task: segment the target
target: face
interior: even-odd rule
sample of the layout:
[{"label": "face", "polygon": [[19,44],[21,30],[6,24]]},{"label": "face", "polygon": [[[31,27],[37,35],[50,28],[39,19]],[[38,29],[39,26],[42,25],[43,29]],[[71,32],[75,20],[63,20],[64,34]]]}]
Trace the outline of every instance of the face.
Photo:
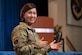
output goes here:
[{"label": "face", "polygon": [[37,17],[37,13],[36,8],[31,8],[33,9],[28,10],[24,15],[25,22],[30,25],[34,23],[36,21]]}]

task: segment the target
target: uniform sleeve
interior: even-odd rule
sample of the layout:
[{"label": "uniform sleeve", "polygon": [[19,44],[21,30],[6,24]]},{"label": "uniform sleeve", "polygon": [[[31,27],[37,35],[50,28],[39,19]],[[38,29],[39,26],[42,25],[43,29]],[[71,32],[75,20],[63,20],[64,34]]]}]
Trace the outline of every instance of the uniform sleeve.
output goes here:
[{"label": "uniform sleeve", "polygon": [[22,54],[28,55],[26,54],[30,55],[30,52],[33,53],[31,50],[33,50],[35,45],[36,44],[32,44],[28,43],[29,38],[28,40],[28,35],[26,31],[24,30],[16,30],[12,32],[12,40],[13,46],[15,50],[20,52]]},{"label": "uniform sleeve", "polygon": [[49,44],[46,48],[46,51],[49,52],[52,50]]},{"label": "uniform sleeve", "polygon": [[[46,52],[50,52],[52,50],[49,44],[46,48],[42,48],[42,51]],[[40,47],[39,40],[40,42],[40,39],[38,35],[35,35],[38,37],[36,38],[37,40],[36,44]]]},{"label": "uniform sleeve", "polygon": [[49,44],[46,48],[42,48],[40,45],[40,42],[39,44],[40,39],[38,34],[36,34],[37,38],[36,37],[37,42],[35,43],[42,49],[40,50],[47,53],[50,52],[52,50]]}]

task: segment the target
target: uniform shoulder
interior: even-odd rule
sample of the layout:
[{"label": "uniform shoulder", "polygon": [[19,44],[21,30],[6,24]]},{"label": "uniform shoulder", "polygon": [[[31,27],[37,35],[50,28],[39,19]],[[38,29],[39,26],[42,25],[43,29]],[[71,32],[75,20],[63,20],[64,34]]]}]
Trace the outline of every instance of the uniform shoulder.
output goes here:
[{"label": "uniform shoulder", "polygon": [[18,25],[15,27],[14,27],[13,31],[24,30],[28,29],[27,28],[24,24],[20,24]]}]

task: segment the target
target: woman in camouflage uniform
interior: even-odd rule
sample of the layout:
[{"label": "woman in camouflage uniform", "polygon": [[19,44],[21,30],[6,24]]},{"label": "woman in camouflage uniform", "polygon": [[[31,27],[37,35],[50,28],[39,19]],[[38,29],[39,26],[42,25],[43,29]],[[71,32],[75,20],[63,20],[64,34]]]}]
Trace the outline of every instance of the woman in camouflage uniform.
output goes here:
[{"label": "woman in camouflage uniform", "polygon": [[52,49],[58,49],[61,45],[61,43],[54,43],[54,41],[52,42],[48,45],[48,42],[47,41],[43,41],[44,38],[40,39],[39,37],[35,32],[35,31],[31,26],[34,22],[35,24],[35,22],[37,18],[37,12],[35,4],[31,3],[26,3],[28,4],[25,4],[22,8],[20,12],[20,17],[22,22],[20,22],[20,24],[16,26],[12,32],[12,39],[13,47],[16,52],[16,55],[47,55],[48,52]]}]

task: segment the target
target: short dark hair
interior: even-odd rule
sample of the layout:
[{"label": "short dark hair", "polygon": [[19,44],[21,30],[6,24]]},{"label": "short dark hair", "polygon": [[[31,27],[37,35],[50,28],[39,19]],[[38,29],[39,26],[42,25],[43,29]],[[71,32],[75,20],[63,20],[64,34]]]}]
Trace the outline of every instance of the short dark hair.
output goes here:
[{"label": "short dark hair", "polygon": [[23,14],[24,16],[25,12],[33,8],[36,8],[37,9],[36,5],[33,3],[27,3],[21,8],[20,13],[21,22],[22,21],[24,21]]}]

